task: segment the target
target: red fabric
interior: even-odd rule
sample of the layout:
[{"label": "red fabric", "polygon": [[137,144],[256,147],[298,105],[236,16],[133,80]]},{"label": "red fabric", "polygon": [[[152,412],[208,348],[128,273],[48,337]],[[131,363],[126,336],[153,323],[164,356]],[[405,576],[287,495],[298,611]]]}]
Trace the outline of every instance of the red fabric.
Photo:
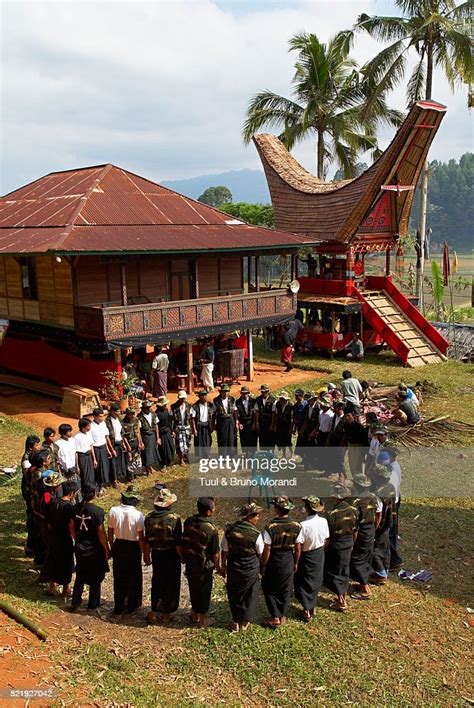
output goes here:
[{"label": "red fabric", "polygon": [[281,348],[281,362],[285,364],[290,363],[291,363],[293,355],[293,348],[290,344]]},{"label": "red fabric", "polygon": [[237,349],[243,349],[244,351],[244,359],[248,359],[248,345],[247,338],[245,335],[241,335],[233,340],[233,344],[236,350]]},{"label": "red fabric", "polygon": [[106,382],[103,375],[106,370],[115,370],[115,364],[112,356],[108,359],[99,361],[83,359],[79,356],[72,355],[58,349],[40,341],[35,342],[18,339],[7,335],[0,347],[0,366],[18,374],[23,374],[50,381],[62,386],[77,385],[97,390],[105,386]]},{"label": "red fabric", "polygon": [[448,244],[445,240],[443,251],[443,286],[447,286],[449,282],[450,268],[449,253],[449,249]]}]

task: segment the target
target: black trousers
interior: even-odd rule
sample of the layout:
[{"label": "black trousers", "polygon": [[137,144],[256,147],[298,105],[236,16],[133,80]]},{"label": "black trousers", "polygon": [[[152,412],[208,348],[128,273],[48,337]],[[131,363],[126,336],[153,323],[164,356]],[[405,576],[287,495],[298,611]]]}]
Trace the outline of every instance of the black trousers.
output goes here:
[{"label": "black trousers", "polygon": [[159,610],[166,614],[174,612],[178,609],[180,596],[181,574],[181,561],[174,547],[170,550],[165,550],[159,551],[153,548],[151,553],[152,565],[151,604],[151,609],[155,612]]},{"label": "black trousers", "polygon": [[196,570],[187,568],[186,573],[188,581],[190,595],[191,605],[194,612],[200,614],[207,614],[209,610],[210,605],[213,581],[213,569]]},{"label": "black trousers", "polygon": [[112,551],[113,563],[114,607],[114,612],[119,613],[125,610],[132,612],[141,606],[142,602],[142,589],[143,583],[141,561],[141,550],[138,541],[132,541],[117,539],[114,542]]},{"label": "black trousers", "polygon": [[390,567],[397,567],[403,563],[403,560],[398,551],[398,534],[399,516],[400,498],[396,505],[396,517],[390,529]]},{"label": "black trousers", "polygon": [[[89,583],[89,588],[88,609],[95,609],[100,606],[101,598],[101,582]],[[74,584],[72,598],[72,607],[80,607],[82,600],[82,596],[84,589],[85,581],[80,574],[76,573],[75,583]]]}]

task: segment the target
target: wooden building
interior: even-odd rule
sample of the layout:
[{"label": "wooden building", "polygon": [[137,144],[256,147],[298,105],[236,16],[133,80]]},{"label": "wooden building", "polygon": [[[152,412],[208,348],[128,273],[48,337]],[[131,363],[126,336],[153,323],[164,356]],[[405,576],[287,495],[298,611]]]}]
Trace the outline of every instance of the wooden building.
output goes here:
[{"label": "wooden building", "polygon": [[[302,278],[298,301],[299,307],[328,316],[330,324],[324,333],[316,333],[308,328],[306,334],[317,347],[333,353],[346,346],[350,335],[334,329],[335,316],[345,316],[348,322],[360,322],[355,325],[375,346],[385,341],[406,365],[413,367],[444,360],[448,343],[398,289],[391,279],[391,253],[407,233],[414,192],[430,147],[447,108],[433,101],[422,101],[414,104],[388,147],[378,160],[356,179],[333,182],[321,181],[302,167],[275,136],[266,134],[256,135],[254,140],[262,161],[272,199],[276,227],[298,234],[310,243],[317,241],[308,277]],[[365,255],[376,252],[385,254],[385,273],[375,277],[365,276]]]},{"label": "wooden building", "polygon": [[0,316],[7,330],[0,348],[0,367],[67,385],[73,383],[96,388],[102,384],[102,371],[119,365],[122,350],[172,341],[187,341],[190,363],[194,339],[244,329],[251,340],[251,329],[281,323],[295,316],[296,297],[287,286],[264,288],[260,276],[260,259],[263,254],[278,254],[288,262],[288,282],[294,277],[298,250],[308,241],[301,236],[248,225],[219,211],[110,164],[49,174],[5,196],[0,202]]}]

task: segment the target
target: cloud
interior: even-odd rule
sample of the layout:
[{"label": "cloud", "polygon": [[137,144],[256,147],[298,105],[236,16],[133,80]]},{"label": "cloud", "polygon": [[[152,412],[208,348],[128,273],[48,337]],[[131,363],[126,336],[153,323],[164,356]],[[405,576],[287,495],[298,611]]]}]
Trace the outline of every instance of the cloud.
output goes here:
[{"label": "cloud", "polygon": [[[313,31],[323,39],[352,24],[361,11],[380,12],[380,4],[372,0],[323,0],[276,2],[212,2],[208,0],[137,2],[25,2],[21,0],[3,5],[2,144],[2,192],[11,190],[50,171],[110,161],[156,180],[180,178],[247,167],[261,167],[253,146],[244,147],[240,135],[248,99],[264,87],[286,95],[290,94],[293,59],[288,54],[288,37],[300,30]],[[452,97],[443,81],[434,92],[436,98],[449,104],[449,112],[430,155],[442,159],[457,157],[469,147],[469,126],[465,90]],[[295,151],[296,158],[314,170],[314,148],[309,141]],[[362,62],[378,49],[374,41],[358,41],[354,54]],[[393,105],[404,106],[403,90],[398,90],[390,100]],[[388,131],[381,139],[387,143],[391,136]]]}]

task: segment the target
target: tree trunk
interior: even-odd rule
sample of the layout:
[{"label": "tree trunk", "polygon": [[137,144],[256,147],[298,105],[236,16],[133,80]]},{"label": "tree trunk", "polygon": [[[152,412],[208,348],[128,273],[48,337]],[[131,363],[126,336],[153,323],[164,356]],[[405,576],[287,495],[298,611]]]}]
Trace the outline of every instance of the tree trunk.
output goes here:
[{"label": "tree trunk", "polygon": [[317,176],[319,179],[324,180],[324,153],[325,151],[324,136],[323,132],[319,131],[318,130],[317,151]]},{"label": "tree trunk", "polygon": [[[416,296],[418,299],[418,307],[422,312],[423,308],[423,281],[424,263],[426,255],[426,248],[425,244],[426,234],[426,221],[428,201],[428,182],[429,178],[428,167],[428,161],[426,160],[422,170],[420,185],[420,204],[419,211],[418,228],[421,238],[421,268],[417,270],[416,277]],[[429,43],[427,47],[427,72],[426,79],[425,100],[431,100],[432,92],[433,70],[433,46]]]}]

